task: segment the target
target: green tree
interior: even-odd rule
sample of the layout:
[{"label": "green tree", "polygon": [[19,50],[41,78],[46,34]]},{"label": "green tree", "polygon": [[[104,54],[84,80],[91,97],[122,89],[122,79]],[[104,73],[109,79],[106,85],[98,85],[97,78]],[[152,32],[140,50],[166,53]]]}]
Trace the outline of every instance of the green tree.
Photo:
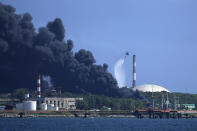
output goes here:
[{"label": "green tree", "polygon": [[19,101],[23,101],[25,98],[25,94],[27,94],[29,92],[28,89],[24,88],[21,88],[14,90],[12,94],[12,98],[15,98],[21,100]]},{"label": "green tree", "polygon": [[79,100],[76,102],[76,108],[82,110],[87,110],[88,109],[88,105],[87,102]]}]

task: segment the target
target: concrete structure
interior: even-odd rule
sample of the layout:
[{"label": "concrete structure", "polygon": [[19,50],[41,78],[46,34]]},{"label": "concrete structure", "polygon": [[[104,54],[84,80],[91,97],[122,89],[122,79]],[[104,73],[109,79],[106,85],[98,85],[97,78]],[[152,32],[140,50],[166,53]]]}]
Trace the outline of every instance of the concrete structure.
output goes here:
[{"label": "concrete structure", "polygon": [[57,97],[45,97],[47,98],[43,98],[43,102],[47,104],[54,104],[54,107],[57,107],[62,110],[76,109],[76,101],[79,100],[83,100],[83,98],[63,98],[59,97],[61,98]]},{"label": "concrete structure", "polygon": [[32,100],[37,101],[37,106],[41,108],[42,110],[42,107],[41,107],[43,103],[46,104],[47,104],[47,108],[49,109],[46,109],[51,111],[56,109],[54,108],[57,107],[58,107],[58,110],[72,110],[76,109],[76,101],[79,100],[83,100],[83,98],[70,98],[54,97],[47,97],[43,98],[31,98],[28,100]]},{"label": "concrete structure", "polygon": [[137,90],[144,92],[163,92],[161,91],[171,92],[165,88],[164,87],[152,84],[144,84],[146,85],[135,86],[137,87],[133,88],[134,91]]}]

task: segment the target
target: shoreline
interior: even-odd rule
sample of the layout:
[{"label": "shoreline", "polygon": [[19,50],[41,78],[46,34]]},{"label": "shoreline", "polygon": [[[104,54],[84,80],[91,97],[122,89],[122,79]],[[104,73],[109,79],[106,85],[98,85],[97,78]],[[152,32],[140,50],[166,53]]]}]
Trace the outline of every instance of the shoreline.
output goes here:
[{"label": "shoreline", "polygon": [[[98,111],[92,110],[73,110],[55,111],[23,111],[25,112],[14,110],[3,110],[5,111],[0,111],[0,118],[23,118],[40,117],[55,117],[72,118],[109,118],[137,118],[141,119],[148,118],[148,115],[146,114],[142,116],[144,117],[136,117],[138,116],[134,115],[134,112],[129,110],[116,110],[106,111],[102,110]],[[189,115],[193,117],[186,117],[189,118],[197,118],[197,113],[195,112],[190,112],[190,114]],[[158,118],[151,118],[154,119],[160,119]],[[181,118],[185,118],[184,116]],[[181,112],[184,113],[186,112]]]},{"label": "shoreline", "polygon": [[18,118],[23,117],[21,118],[34,117],[57,117],[74,118],[98,118],[102,117],[117,118],[135,118],[135,117],[132,113],[134,112],[126,110],[107,111],[101,111],[83,110],[77,110],[59,111],[25,111],[25,112],[14,110],[6,110],[4,111],[0,111],[0,118]]}]

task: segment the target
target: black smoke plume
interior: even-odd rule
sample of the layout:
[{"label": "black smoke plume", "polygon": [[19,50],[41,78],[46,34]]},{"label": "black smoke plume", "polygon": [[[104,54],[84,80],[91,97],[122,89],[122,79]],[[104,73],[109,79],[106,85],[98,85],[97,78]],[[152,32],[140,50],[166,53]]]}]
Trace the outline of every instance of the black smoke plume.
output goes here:
[{"label": "black smoke plume", "polygon": [[46,76],[50,76],[53,84],[56,87],[61,87],[62,91],[67,91],[71,92],[78,93],[90,92],[94,94],[99,94],[116,97],[130,97],[134,94],[131,90],[127,89],[120,89],[117,87],[117,83],[113,76],[108,71],[108,64],[99,65],[95,64],[96,61],[92,53],[89,51],[82,49],[75,53],[72,50],[74,46],[73,41],[69,40],[65,41],[65,30],[61,19],[57,18],[53,21],[48,22],[48,24],[44,27],[39,28],[38,32],[35,31],[31,15],[27,13],[23,14],[15,14],[15,8],[8,5],[4,5],[0,2],[0,72],[0,92],[11,92],[15,89],[20,88],[27,88],[31,90],[36,90],[36,78],[39,73]]}]

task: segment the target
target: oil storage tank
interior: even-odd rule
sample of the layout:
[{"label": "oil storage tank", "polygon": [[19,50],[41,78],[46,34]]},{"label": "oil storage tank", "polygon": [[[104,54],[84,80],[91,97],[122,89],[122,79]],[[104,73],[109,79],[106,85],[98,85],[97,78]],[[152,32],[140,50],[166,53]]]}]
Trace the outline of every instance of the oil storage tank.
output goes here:
[{"label": "oil storage tank", "polygon": [[47,109],[47,104],[46,103],[42,103],[41,106],[41,110],[46,111]]},{"label": "oil storage tank", "polygon": [[145,85],[140,85],[133,88],[134,92],[136,90],[144,92],[160,92],[164,91],[167,92],[171,92],[169,90],[161,86],[153,84],[143,84]]},{"label": "oil storage tank", "polygon": [[56,106],[55,108],[54,106],[54,111],[58,111],[59,109],[60,108]]},{"label": "oil storage tank", "polygon": [[17,103],[16,106],[16,110],[23,110],[23,103]]},{"label": "oil storage tank", "polygon": [[23,109],[26,111],[36,111],[37,103],[36,101],[24,101],[23,104]]},{"label": "oil storage tank", "polygon": [[54,104],[48,104],[47,106],[47,110],[50,111],[54,111]]}]

